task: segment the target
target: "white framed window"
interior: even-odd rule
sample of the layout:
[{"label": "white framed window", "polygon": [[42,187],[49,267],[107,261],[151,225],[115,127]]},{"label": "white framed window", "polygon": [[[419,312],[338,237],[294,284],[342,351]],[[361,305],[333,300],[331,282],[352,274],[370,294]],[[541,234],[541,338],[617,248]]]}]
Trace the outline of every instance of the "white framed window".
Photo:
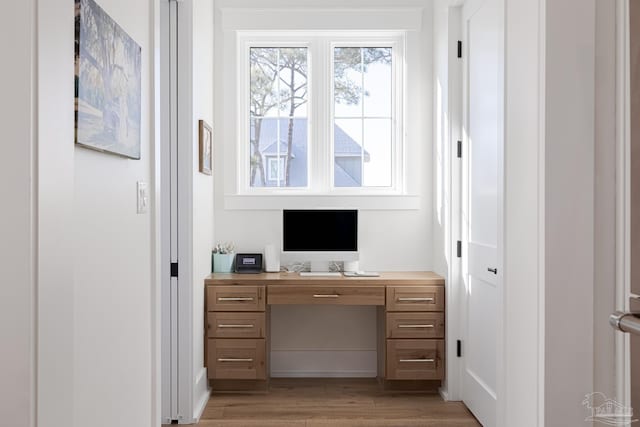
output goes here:
[{"label": "white framed window", "polygon": [[404,33],[395,31],[362,32],[358,33],[332,32],[313,33],[290,31],[286,32],[238,32],[238,85],[237,182],[238,194],[310,194],[321,195],[400,194],[404,191],[403,148],[403,93]]}]

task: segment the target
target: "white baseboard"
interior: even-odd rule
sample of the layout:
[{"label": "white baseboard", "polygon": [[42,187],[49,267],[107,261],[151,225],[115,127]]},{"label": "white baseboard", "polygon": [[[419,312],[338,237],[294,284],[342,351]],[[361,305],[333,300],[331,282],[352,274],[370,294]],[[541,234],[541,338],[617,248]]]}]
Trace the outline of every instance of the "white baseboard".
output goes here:
[{"label": "white baseboard", "polygon": [[207,375],[207,369],[203,367],[197,375],[194,390],[194,400],[196,403],[194,408],[193,419],[192,423],[194,424],[199,422],[201,416],[208,402],[210,395],[210,390],[208,386]]},{"label": "white baseboard", "polygon": [[444,401],[449,401],[449,396],[448,392],[445,388],[441,387],[437,390]]},{"label": "white baseboard", "polygon": [[352,377],[377,377],[377,352],[373,350],[361,350],[315,349],[303,350],[298,349],[294,350],[271,350],[271,377],[289,378],[314,377],[345,378]]},{"label": "white baseboard", "polygon": [[271,370],[271,378],[373,378],[377,377],[377,371],[371,371],[367,370],[365,371],[345,370],[341,371],[337,370],[327,371],[293,371],[289,370],[283,371],[275,371]]}]

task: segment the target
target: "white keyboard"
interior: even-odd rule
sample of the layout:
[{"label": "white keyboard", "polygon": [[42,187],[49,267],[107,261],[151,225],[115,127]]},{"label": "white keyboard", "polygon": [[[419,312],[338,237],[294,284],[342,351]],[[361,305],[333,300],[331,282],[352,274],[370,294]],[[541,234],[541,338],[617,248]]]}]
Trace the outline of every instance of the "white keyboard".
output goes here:
[{"label": "white keyboard", "polygon": [[343,273],[337,272],[299,272],[300,276],[307,277],[341,277]]},{"label": "white keyboard", "polygon": [[343,273],[345,277],[378,277],[381,275],[377,272],[367,271],[360,271],[356,272],[345,272]]}]

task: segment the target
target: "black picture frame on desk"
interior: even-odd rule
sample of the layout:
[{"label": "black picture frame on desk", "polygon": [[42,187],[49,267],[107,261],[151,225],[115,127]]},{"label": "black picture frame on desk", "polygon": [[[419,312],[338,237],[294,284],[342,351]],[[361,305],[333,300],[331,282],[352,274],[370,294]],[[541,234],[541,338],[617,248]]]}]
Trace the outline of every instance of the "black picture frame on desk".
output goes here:
[{"label": "black picture frame on desk", "polygon": [[252,254],[236,254],[236,263],[235,272],[242,274],[257,274],[262,272],[263,259],[263,255],[259,253]]}]

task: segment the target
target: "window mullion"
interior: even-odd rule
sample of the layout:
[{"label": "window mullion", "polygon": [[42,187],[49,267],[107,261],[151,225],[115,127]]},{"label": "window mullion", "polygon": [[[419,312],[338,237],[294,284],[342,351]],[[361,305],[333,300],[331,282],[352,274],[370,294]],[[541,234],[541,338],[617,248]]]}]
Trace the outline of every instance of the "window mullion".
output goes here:
[{"label": "window mullion", "polygon": [[277,156],[276,159],[277,173],[277,187],[281,187],[281,176],[282,172],[280,169],[280,159],[281,155],[280,150],[281,133],[280,129],[281,109],[282,102],[281,97],[281,83],[280,79],[281,65],[281,51],[279,47],[277,50],[276,74],[277,90],[277,94],[276,99],[277,105],[276,114],[277,112],[276,125],[276,152]]},{"label": "window mullion", "polygon": [[314,111],[314,119],[313,123],[315,140],[313,141],[314,147],[313,151],[314,155],[313,163],[314,165],[314,172],[312,182],[314,192],[324,193],[328,191],[329,187],[329,175],[330,145],[329,122],[328,111],[330,96],[329,74],[330,64],[327,53],[327,40],[318,36],[312,43],[315,59],[312,63],[314,74],[314,87],[312,96]]},{"label": "window mullion", "polygon": [[[237,150],[236,166],[238,170],[236,174],[236,192],[246,191],[250,185],[250,179],[249,177],[251,169],[250,163],[251,153],[251,145],[245,142],[251,138],[251,117],[250,108],[246,108],[238,109],[240,119],[239,134],[241,143],[238,152]],[[250,46],[245,42],[238,45],[243,46],[237,54],[242,59],[238,61],[238,75],[243,77],[239,81],[240,105],[243,107],[246,105],[244,100],[248,100],[250,95],[250,87],[245,86],[245,82],[250,82],[251,77],[250,70]]]},{"label": "window mullion", "polygon": [[361,119],[360,117],[361,125],[361,165],[361,179],[360,186],[364,188],[364,161],[365,151],[364,147],[365,143],[365,126],[364,119],[365,113],[364,96],[365,92],[364,85],[364,48],[360,48],[360,56],[361,88],[360,98],[361,106]]}]

